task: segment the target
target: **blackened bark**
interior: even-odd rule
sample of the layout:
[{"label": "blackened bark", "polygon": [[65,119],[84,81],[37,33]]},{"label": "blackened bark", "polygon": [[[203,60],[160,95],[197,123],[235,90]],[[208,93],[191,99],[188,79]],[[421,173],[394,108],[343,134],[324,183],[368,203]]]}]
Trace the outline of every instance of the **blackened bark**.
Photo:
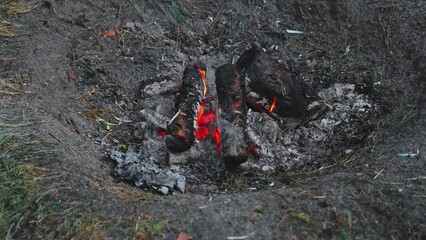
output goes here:
[{"label": "blackened bark", "polygon": [[221,135],[222,156],[226,164],[234,166],[244,162],[248,159],[249,151],[246,135],[246,125],[245,121],[246,111],[246,106],[244,96],[244,81],[241,77],[236,65],[230,64],[226,64],[219,67],[215,72],[217,93],[220,112],[220,120],[219,124]]},{"label": "blackened bark", "polygon": [[199,61],[194,61],[185,69],[182,80],[182,85],[178,99],[178,111],[172,119],[167,127],[165,140],[168,150],[175,152],[182,152],[188,150],[193,144],[195,140],[194,131],[195,133],[195,123],[199,107],[203,98],[203,86],[201,73],[199,71],[200,69],[205,71],[206,69],[205,64]]},{"label": "blackened bark", "polygon": [[283,117],[298,118],[304,118],[311,114],[309,113],[308,106],[313,102],[320,99],[316,93],[312,89],[303,79],[285,69],[282,65],[266,57],[266,54],[258,50],[256,46],[254,46],[248,50],[238,59],[237,64],[238,67],[246,77],[246,80],[250,89],[268,100],[269,105],[272,103],[275,96],[277,100],[275,109],[273,112],[279,116]]}]

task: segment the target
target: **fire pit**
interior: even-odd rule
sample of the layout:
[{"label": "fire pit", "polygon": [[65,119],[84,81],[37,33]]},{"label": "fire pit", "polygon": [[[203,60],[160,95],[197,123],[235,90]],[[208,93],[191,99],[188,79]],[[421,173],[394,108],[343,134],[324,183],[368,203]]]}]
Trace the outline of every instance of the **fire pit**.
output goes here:
[{"label": "fire pit", "polygon": [[185,67],[181,81],[165,81],[143,85],[141,91],[144,105],[140,113],[143,120],[140,124],[143,134],[140,142],[125,149],[117,147],[111,150],[110,157],[117,162],[116,171],[118,178],[133,181],[137,186],[167,194],[177,191],[182,192],[197,192],[193,186],[209,184],[211,191],[215,191],[228,172],[241,169],[271,176],[290,170],[297,171],[305,171],[320,167],[328,163],[323,160],[333,154],[350,154],[357,149],[351,149],[338,153],[334,153],[334,145],[343,145],[349,142],[361,142],[365,140],[366,135],[362,133],[365,122],[371,112],[375,111],[376,105],[365,95],[356,93],[354,85],[337,83],[326,89],[314,88],[312,82],[292,72],[282,64],[272,59],[258,47],[253,46],[242,54],[235,63],[216,63],[207,66],[201,60],[194,60]]}]

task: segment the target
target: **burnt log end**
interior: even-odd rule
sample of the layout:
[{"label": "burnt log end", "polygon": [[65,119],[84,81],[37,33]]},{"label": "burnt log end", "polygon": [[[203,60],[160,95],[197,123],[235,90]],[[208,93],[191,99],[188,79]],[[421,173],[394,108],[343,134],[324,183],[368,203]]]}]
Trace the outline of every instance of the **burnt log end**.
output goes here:
[{"label": "burnt log end", "polygon": [[237,62],[238,67],[241,68],[242,73],[246,79],[249,89],[259,95],[263,98],[267,99],[270,105],[276,98],[276,103],[274,113],[281,117],[288,118],[305,118],[311,114],[308,107],[311,103],[320,99],[317,94],[305,80],[287,70],[283,65],[278,63],[272,59],[268,58],[266,53],[259,51],[257,47],[253,45],[253,47],[244,52]]}]

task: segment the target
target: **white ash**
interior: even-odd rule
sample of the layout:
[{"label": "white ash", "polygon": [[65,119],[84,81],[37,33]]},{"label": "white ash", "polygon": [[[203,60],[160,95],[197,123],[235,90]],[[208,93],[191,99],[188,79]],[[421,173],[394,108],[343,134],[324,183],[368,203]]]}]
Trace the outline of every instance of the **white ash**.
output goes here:
[{"label": "white ash", "polygon": [[175,81],[172,81],[164,80],[160,82],[155,82],[151,84],[144,87],[141,92],[142,92],[143,96],[152,97],[158,96],[159,94],[163,94],[169,92],[175,92],[180,86],[179,82]]},{"label": "white ash", "polygon": [[320,92],[318,94],[322,99],[330,103],[331,102],[339,102],[343,101],[345,97],[350,98],[354,96],[353,90],[354,92],[355,86],[354,84],[348,84],[336,83],[331,87]]},{"label": "white ash", "polygon": [[143,118],[147,120],[147,121],[151,123],[155,126],[164,129],[166,129],[167,126],[166,121],[167,123],[167,118],[155,111],[148,109],[144,109],[140,111],[140,112]]},{"label": "white ash", "polygon": [[354,84],[342,84],[338,83],[329,88],[322,91],[319,94],[330,108],[330,110],[320,117],[303,126],[293,129],[287,129],[279,127],[276,121],[264,113],[260,113],[252,111],[248,111],[247,120],[247,131],[250,141],[255,144],[257,150],[260,155],[260,159],[256,160],[251,160],[244,164],[248,167],[259,169],[265,172],[275,171],[279,169],[287,170],[299,165],[308,163],[315,160],[319,154],[323,153],[327,150],[323,148],[325,143],[332,142],[334,137],[333,133],[340,124],[350,123],[351,119],[350,116],[357,115],[362,116],[370,111],[374,110],[374,106],[368,98],[364,95],[354,93]]},{"label": "white ash", "polygon": [[172,95],[172,97],[162,99],[162,97],[158,97],[154,98],[155,97],[145,98],[150,100],[146,101],[141,102],[141,106],[140,104],[141,109],[149,109],[158,113],[166,117],[168,117],[174,106],[174,100],[175,100]]},{"label": "white ash", "polygon": [[[131,148],[124,152],[116,148],[111,151],[110,157],[118,163],[115,170],[117,175],[120,179],[124,179],[134,181],[135,185],[139,187],[145,187],[155,189],[164,194],[168,194],[169,192],[176,191],[185,192],[186,177],[182,175],[156,163],[164,160],[165,158],[164,154],[155,155],[151,148],[157,146],[161,146],[158,144],[147,144],[145,149],[139,149],[136,151]],[[165,147],[160,150],[165,153],[166,153]]]},{"label": "white ash", "polygon": [[225,158],[229,156],[238,156],[238,149],[241,142],[242,141],[244,141],[243,135],[243,130],[240,128],[222,118],[221,122],[221,143],[223,150],[223,155]]}]

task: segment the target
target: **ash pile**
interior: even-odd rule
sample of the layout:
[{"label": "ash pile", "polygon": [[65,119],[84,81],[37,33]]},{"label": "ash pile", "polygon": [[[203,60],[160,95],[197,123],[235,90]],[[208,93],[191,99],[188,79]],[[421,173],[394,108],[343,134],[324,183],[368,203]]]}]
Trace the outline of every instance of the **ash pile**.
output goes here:
[{"label": "ash pile", "polygon": [[[244,52],[236,62],[208,67],[201,61],[195,60],[188,64],[180,81],[172,80],[145,83],[141,89],[143,103],[140,112],[141,120],[138,126],[142,135],[139,143],[134,144],[127,149],[115,148],[109,154],[117,164],[115,171],[118,178],[133,181],[137,186],[167,194],[175,192],[197,192],[196,186],[208,186],[209,191],[217,191],[217,184],[225,178],[226,172],[240,168],[274,175],[290,170],[312,170],[326,164],[325,159],[337,154],[350,154],[357,149],[348,148],[343,151],[335,146],[345,146],[365,141],[365,122],[376,107],[367,96],[355,92],[355,85],[337,83],[326,89],[314,89],[310,81],[291,72],[280,63],[271,59],[258,47],[254,46]],[[214,78],[207,78],[210,73],[214,71]]]}]

